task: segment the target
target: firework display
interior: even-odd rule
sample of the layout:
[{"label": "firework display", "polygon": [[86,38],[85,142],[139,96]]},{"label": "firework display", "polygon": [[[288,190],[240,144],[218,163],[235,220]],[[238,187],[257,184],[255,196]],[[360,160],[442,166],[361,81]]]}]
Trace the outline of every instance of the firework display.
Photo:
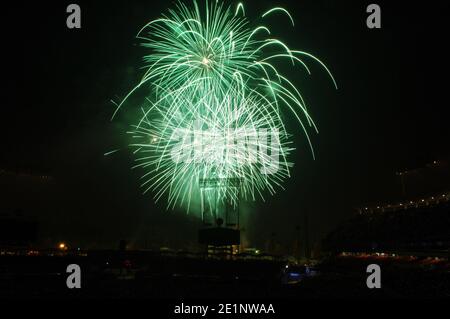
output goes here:
[{"label": "firework display", "polygon": [[[336,87],[336,82],[327,67],[316,57],[306,52],[291,49],[283,42],[273,37],[269,26],[261,24],[256,25],[245,16],[245,8],[241,3],[235,8],[225,6],[221,2],[209,1],[202,7],[194,1],[190,6],[181,3],[160,18],[147,23],[137,34],[144,48],[148,49],[148,55],[144,56],[145,75],[117,106],[114,116],[140,88],[150,88],[151,92],[140,105],[141,116],[139,121],[132,124],[131,143],[136,162],[133,168],[140,168],[144,172],[141,178],[144,192],[152,191],[156,201],[167,197],[168,208],[183,207],[189,212],[193,209],[193,202],[209,202],[211,207],[223,201],[236,206],[240,199],[250,200],[263,199],[267,194],[272,195],[279,189],[283,189],[283,181],[290,176],[289,171],[293,164],[289,160],[289,154],[294,150],[283,119],[288,116],[295,118],[308,141],[313,157],[314,153],[309,136],[309,130],[317,131],[300,90],[279,70],[279,66],[288,63],[309,73],[308,62],[319,63],[329,75]],[[286,23],[294,25],[294,20],[287,10],[276,7],[261,15],[261,23],[269,15],[284,15]]]}]

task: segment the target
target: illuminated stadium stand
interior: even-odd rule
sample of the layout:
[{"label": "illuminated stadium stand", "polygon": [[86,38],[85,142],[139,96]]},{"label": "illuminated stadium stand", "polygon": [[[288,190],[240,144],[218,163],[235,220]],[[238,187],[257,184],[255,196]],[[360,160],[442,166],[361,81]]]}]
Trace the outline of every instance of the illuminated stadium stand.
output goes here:
[{"label": "illuminated stadium stand", "polygon": [[373,207],[364,207],[359,210],[358,214],[330,233],[326,239],[325,244],[329,250],[336,253],[343,252],[361,252],[365,253],[382,252],[393,253],[401,255],[430,256],[448,257],[450,244],[450,192],[445,192],[438,195],[400,203]]}]

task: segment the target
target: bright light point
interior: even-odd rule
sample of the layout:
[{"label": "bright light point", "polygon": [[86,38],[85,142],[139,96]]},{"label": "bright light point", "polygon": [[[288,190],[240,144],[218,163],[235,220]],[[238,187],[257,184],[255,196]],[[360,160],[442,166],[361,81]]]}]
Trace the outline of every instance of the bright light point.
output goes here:
[{"label": "bright light point", "polygon": [[204,57],[202,60],[202,64],[207,67],[211,66],[210,65],[210,61],[211,62],[208,58]]},{"label": "bright light point", "polygon": [[65,249],[66,247],[65,243],[61,243],[58,245],[59,249]]}]

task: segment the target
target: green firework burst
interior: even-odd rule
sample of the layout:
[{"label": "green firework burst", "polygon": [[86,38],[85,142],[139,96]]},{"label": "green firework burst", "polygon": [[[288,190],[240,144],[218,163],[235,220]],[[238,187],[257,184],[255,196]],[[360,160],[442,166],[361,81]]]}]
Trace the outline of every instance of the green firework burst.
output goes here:
[{"label": "green firework burst", "polygon": [[[134,87],[117,107],[116,113],[132,94],[142,87],[151,88],[152,94],[141,104],[142,116],[130,132],[136,161],[135,167],[143,169],[142,184],[145,192],[152,190],[157,201],[164,197],[168,199],[168,207],[183,206],[189,211],[192,201],[196,200],[207,182],[215,181],[211,198],[229,202],[236,205],[241,198],[254,200],[258,198],[264,199],[265,193],[274,194],[277,188],[283,188],[283,181],[289,177],[289,169],[292,165],[287,158],[293,149],[290,145],[289,135],[282,120],[283,114],[292,116],[297,120],[313,150],[308,133],[308,128],[317,129],[307,110],[302,94],[290,80],[279,71],[278,66],[286,62],[300,67],[310,74],[307,62],[312,61],[319,63],[336,83],[330,71],[318,58],[306,52],[291,49],[278,39],[272,38],[270,28],[264,24],[251,28],[252,23],[245,17],[243,4],[239,4],[235,10],[218,2],[207,2],[203,9],[194,1],[191,8],[181,3],[160,18],[147,23],[136,35],[150,52],[144,58],[146,72],[140,82]],[[289,23],[294,23],[290,14],[284,8],[274,8],[263,14],[263,18],[271,14],[283,14]]]}]

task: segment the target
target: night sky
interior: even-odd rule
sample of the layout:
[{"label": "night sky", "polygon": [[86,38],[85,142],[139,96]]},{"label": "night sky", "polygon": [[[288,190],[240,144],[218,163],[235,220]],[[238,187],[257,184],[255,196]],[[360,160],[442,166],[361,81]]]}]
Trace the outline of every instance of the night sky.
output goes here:
[{"label": "night sky", "polygon": [[[172,6],[170,1],[77,1],[82,11],[82,29],[68,30],[65,24],[68,1],[40,2],[10,8],[2,20],[3,86],[6,93],[2,105],[2,149],[0,155],[1,213],[20,209],[24,215],[38,217],[42,242],[49,245],[61,239],[85,247],[116,247],[119,239],[128,239],[134,247],[185,246],[195,243],[199,220],[182,212],[166,211],[164,203],[154,204],[150,194],[142,195],[139,186],[139,171],[131,171],[131,157],[126,147],[127,112],[135,112],[129,104],[112,123],[110,119],[115,107],[111,100],[119,100],[133,87],[143,74],[141,57],[146,53],[134,36],[143,25]],[[375,1],[382,7],[382,30],[371,30],[366,27],[366,1],[245,1],[247,15],[254,19],[274,5],[288,8],[297,24],[292,28],[287,20],[268,19],[274,34],[292,48],[307,51],[319,57],[330,67],[340,88],[337,92],[321,68],[311,63],[313,74],[309,78],[301,68],[284,70],[302,91],[320,131],[319,135],[312,135],[317,158],[313,160],[304,136],[291,119],[286,119],[290,132],[295,134],[294,170],[285,190],[263,202],[243,204],[245,235],[250,245],[262,246],[273,232],[280,243],[289,243],[295,235],[295,225],[303,226],[305,214],[309,216],[311,242],[319,240],[325,233],[350,216],[362,205],[402,199],[396,171],[420,167],[438,159],[444,172],[449,158],[448,91],[449,59],[447,17],[449,7],[439,2],[423,2],[415,5],[402,1]],[[449,185],[443,180],[424,190],[412,185],[410,196],[433,191]],[[117,148],[124,149],[113,157],[103,157],[104,153]],[[37,176],[52,176],[45,180]]]}]

